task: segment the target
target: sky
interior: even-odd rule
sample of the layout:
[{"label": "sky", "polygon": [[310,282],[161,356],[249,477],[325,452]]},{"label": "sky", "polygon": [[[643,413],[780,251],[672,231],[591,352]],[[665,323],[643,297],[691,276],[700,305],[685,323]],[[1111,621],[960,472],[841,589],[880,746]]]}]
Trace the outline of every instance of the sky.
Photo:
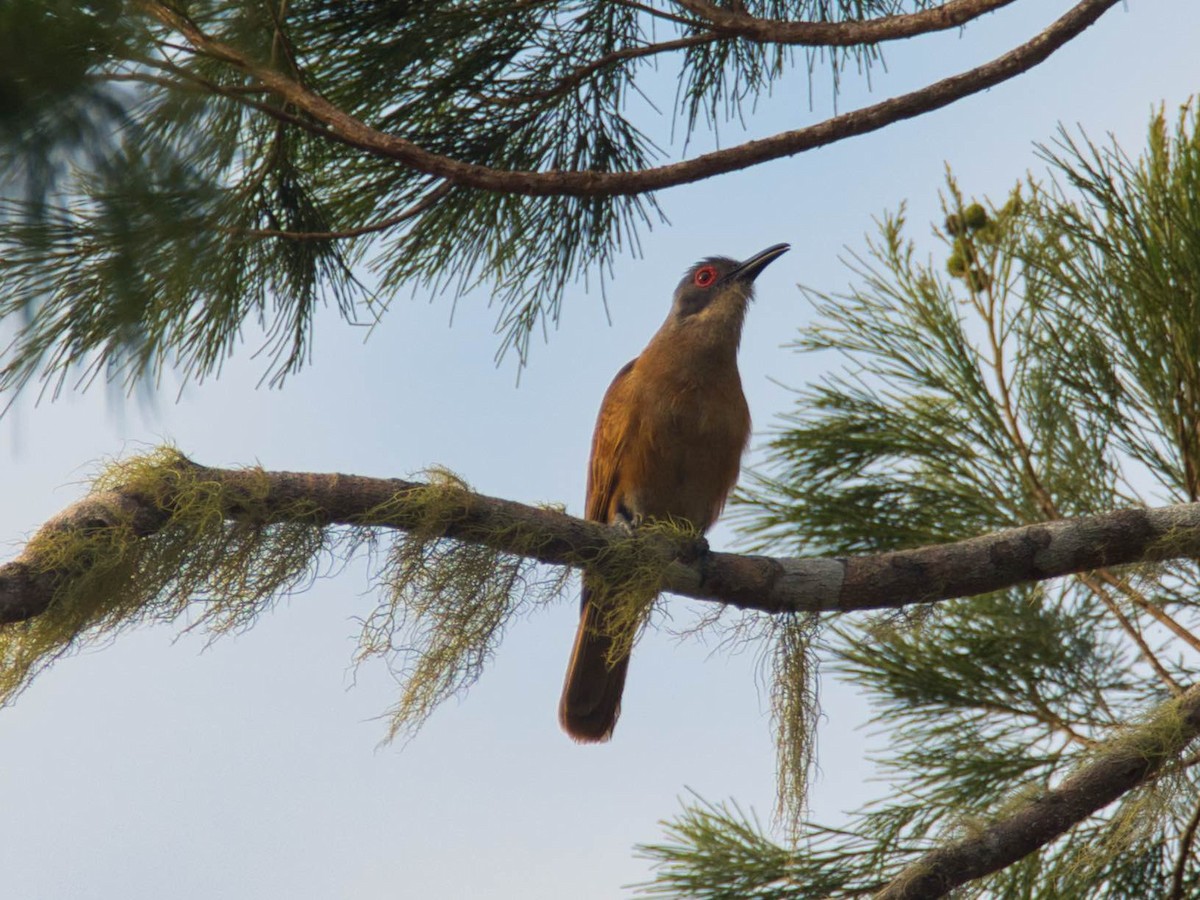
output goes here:
[{"label": "sky", "polygon": [[[356,623],[374,605],[365,569],[358,564],[280,603],[251,630],[213,642],[172,624],[136,631],[58,662],[0,717],[0,862],[5,895],[26,900],[136,898],[609,898],[652,874],[632,846],[656,840],[691,792],[712,801],[733,799],[768,823],[774,802],[774,755],[767,703],[752,650],[732,655],[664,633],[649,633],[636,649],[616,737],[603,747],[577,747],[558,730],[555,710],[578,613],[575,596],[514,624],[478,685],[440,709],[407,745],[378,746],[398,687],[382,665],[351,669]],[[925,253],[947,164],[968,195],[1000,197],[1028,172],[1044,173],[1033,144],[1051,140],[1060,121],[1139,152],[1153,106],[1176,108],[1200,87],[1200,5],[1191,0],[1133,0],[1030,73],[946,109],[846,142],[658,196],[671,222],[642,233],[642,255],[619,260],[603,305],[593,279],[569,288],[560,325],[535,346],[518,382],[511,360],[495,365],[494,317],[481,293],[459,303],[451,326],[449,303],[399,299],[370,335],[327,314],[318,324],[313,364],[279,390],[258,386],[264,365],[250,341],[217,378],[197,386],[167,378],[155,395],[126,399],[100,388],[38,404],[23,396],[0,423],[0,536],[12,556],[41,523],[80,496],[102,461],[171,441],[201,464],[404,477],[433,465],[447,466],[484,493],[581,512],[591,431],[601,396],[614,373],[641,349],[665,316],[679,274],[702,255],[743,257],[783,240],[794,249],[762,273],[742,343],[741,370],[757,432],[746,464],[759,460],[766,436],[798,387],[819,377],[829,359],[800,357],[786,347],[812,318],[797,283],[833,292],[852,278],[839,258],[860,247],[875,218],[907,201],[912,233]],[[892,48],[870,88],[847,76],[839,110],[873,102],[989,58],[1041,28],[1068,2],[1021,3],[967,30]],[[868,724],[869,708],[853,689],[824,677],[811,817],[829,824],[881,792],[868,759],[888,736]],[[829,93],[818,87],[811,109],[802,71],[748,117],[750,137],[800,126],[830,113]],[[671,623],[684,627],[697,607],[669,598]],[[721,524],[709,534],[714,548],[736,548],[736,535]],[[720,136],[726,146],[744,137],[728,125]]]}]

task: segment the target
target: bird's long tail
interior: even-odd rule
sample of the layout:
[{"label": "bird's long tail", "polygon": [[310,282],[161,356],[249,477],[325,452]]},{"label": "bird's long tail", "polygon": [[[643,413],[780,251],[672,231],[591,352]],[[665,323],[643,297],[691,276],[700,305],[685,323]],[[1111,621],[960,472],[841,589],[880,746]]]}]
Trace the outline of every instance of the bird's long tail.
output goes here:
[{"label": "bird's long tail", "polygon": [[617,720],[630,657],[628,651],[612,659],[614,639],[603,621],[603,611],[595,601],[596,592],[584,579],[580,620],[560,702],[559,717],[562,728],[573,740],[590,743],[607,741],[611,735]]}]

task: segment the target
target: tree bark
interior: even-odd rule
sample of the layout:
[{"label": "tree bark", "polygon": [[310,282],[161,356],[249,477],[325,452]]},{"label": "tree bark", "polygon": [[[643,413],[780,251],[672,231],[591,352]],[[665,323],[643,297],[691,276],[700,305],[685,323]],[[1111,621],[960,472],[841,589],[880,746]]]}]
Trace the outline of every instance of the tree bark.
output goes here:
[{"label": "tree bark", "polygon": [[[1014,528],[943,545],[843,558],[788,558],[713,552],[700,539],[670,538],[654,531],[637,536],[643,550],[656,555],[662,566],[661,590],[698,599],[773,613],[893,609],[1005,589],[1016,585],[1116,565],[1200,556],[1200,502],[1155,509],[1129,509]],[[178,465],[190,478],[220,486],[227,518],[259,524],[295,520],[298,507],[313,526],[370,526],[409,530],[424,526],[422,494],[430,485],[419,482],[348,475],[209,468],[183,460]],[[630,540],[626,532],[547,509],[458,489],[438,510],[445,518],[444,536],[534,558],[548,564],[593,569],[603,575],[615,551]],[[168,522],[174,501],[169,491],[152,496],[118,487],[83,498],[46,523],[38,533],[129,526],[140,536],[151,536]],[[46,610],[67,573],[49,568],[36,557],[37,534],[17,558],[0,567],[0,624],[26,620]]]}]

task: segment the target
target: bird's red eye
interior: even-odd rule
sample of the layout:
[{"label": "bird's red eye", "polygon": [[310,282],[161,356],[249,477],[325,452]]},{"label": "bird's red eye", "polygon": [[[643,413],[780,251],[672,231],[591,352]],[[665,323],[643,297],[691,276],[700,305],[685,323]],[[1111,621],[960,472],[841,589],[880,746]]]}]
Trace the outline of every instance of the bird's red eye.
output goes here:
[{"label": "bird's red eye", "polygon": [[706,265],[697,270],[694,276],[694,284],[700,287],[708,287],[716,280],[717,274],[715,268],[710,265]]}]

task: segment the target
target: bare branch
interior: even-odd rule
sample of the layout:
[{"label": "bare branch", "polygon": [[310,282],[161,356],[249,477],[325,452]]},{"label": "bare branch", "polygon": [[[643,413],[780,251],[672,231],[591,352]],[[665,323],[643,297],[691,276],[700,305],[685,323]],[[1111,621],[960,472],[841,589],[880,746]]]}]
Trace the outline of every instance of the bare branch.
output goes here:
[{"label": "bare branch", "polygon": [[[773,613],[802,611],[833,612],[898,608],[1005,589],[1016,585],[1116,565],[1200,556],[1200,506],[1199,502],[1156,509],[1130,509],[1015,528],[944,545],[849,558],[777,558],[706,551],[703,542],[651,533],[640,535],[641,549],[661,560],[662,590],[694,598]],[[225,517],[255,525],[292,521],[302,500],[307,521],[317,526],[372,526],[408,530],[425,525],[419,494],[428,486],[419,482],[336,474],[269,472],[253,469],[217,469],[181,462],[191,477],[220,487]],[[626,532],[550,510],[462,490],[452,504],[443,536],[523,555],[547,563],[604,572],[629,541]],[[152,497],[118,488],[84,498],[44,525],[18,558],[0,567],[0,624],[21,621],[45,612],[63,581],[79,574],[49,568],[37,558],[39,537],[65,531],[131,526],[138,536],[150,536],[167,525],[177,500],[168,492]]]},{"label": "bare branch", "polygon": [[1200,734],[1200,684],[1189,688],[1183,695],[1160,706],[1146,723],[1132,727],[1060,784],[970,837],[934,850],[908,866],[876,896],[876,900],[930,900],[944,896],[967,881],[998,871],[1053,841],[1081,821],[1149,779]]},{"label": "bare branch", "polygon": [[889,124],[938,109],[969,95],[983,91],[1034,67],[1091,25],[1120,0],[1083,0],[1034,38],[987,63],[912,92],[802,128],[658,167],[626,172],[570,171],[506,171],[466,162],[433,153],[400,136],[381,132],[342,110],[303,85],[252,60],[234,48],[213,39],[177,11],[161,3],[143,0],[143,6],[159,21],[180,33],[198,53],[223,61],[249,75],[288,104],[305,112],[325,128],[322,135],[458,185],[513,194],[595,196],[639,194],[700,180],[788,156],[885,127]]}]

